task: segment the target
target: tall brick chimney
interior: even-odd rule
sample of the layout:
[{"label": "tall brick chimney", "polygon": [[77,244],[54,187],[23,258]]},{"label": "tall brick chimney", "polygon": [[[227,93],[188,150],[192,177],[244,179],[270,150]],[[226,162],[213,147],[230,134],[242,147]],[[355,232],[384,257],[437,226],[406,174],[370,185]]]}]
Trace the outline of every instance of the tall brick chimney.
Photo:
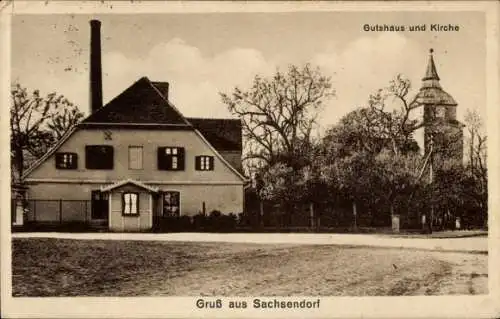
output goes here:
[{"label": "tall brick chimney", "polygon": [[101,53],[101,37],[100,33],[101,23],[99,20],[91,20],[90,23],[91,28],[90,43],[90,109],[91,113],[93,113],[102,107],[103,103],[102,94],[102,76]]}]

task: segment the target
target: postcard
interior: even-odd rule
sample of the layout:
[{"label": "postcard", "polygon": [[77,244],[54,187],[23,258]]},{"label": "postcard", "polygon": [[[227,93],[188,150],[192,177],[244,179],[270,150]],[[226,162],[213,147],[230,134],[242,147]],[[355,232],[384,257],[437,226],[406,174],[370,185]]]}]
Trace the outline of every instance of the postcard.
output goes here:
[{"label": "postcard", "polygon": [[2,107],[2,253],[2,317],[9,318],[206,318],[308,318],[497,317],[500,313],[498,263],[498,125],[499,113],[498,79],[499,7],[497,2],[207,2],[111,1],[91,2],[13,1],[1,5]]}]

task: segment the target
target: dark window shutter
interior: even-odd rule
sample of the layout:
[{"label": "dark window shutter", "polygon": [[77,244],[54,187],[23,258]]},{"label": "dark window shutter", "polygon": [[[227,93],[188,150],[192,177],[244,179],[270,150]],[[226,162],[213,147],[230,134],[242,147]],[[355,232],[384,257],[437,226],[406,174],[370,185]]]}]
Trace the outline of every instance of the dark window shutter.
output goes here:
[{"label": "dark window shutter", "polygon": [[125,196],[126,198],[126,193],[123,193],[122,196],[122,214],[126,213],[125,212],[125,207],[126,203]]},{"label": "dark window shutter", "polygon": [[56,153],[55,156],[55,162],[56,168],[61,168],[62,164],[61,165],[63,158],[63,154],[59,153]]},{"label": "dark window shutter", "polygon": [[137,215],[138,213],[139,215],[139,209],[140,205],[139,201],[140,197],[139,199],[139,193],[134,193],[136,202],[135,209],[133,213]]},{"label": "dark window shutter", "polygon": [[158,170],[165,170],[165,147],[158,147],[157,154],[157,166]]},{"label": "dark window shutter", "polygon": [[93,149],[93,147],[87,145],[85,148],[85,156],[86,168],[89,169],[93,169],[95,166],[94,160],[95,162],[95,160],[92,153]]},{"label": "dark window shutter", "polygon": [[184,148],[180,148],[179,146],[178,151],[178,170],[184,170],[185,168],[185,152]]},{"label": "dark window shutter", "polygon": [[86,168],[91,169],[113,169],[114,163],[114,148],[109,145],[87,145],[85,148],[85,154]]},{"label": "dark window shutter", "polygon": [[209,158],[209,170],[214,170],[214,158],[215,157],[211,156]]},{"label": "dark window shutter", "polygon": [[[168,170],[172,170],[173,168],[173,154],[165,154],[164,157],[165,169]],[[180,163],[176,164],[179,165],[179,164]]]},{"label": "dark window shutter", "polygon": [[78,167],[78,155],[76,153],[72,153],[72,162],[70,168],[73,169],[77,169]]},{"label": "dark window shutter", "polygon": [[199,156],[196,156],[195,159],[195,170],[201,170],[201,158],[203,157]]},{"label": "dark window shutter", "polygon": [[108,146],[104,148],[105,150],[105,156],[104,156],[107,162],[106,168],[109,169],[113,169],[114,165],[114,148],[110,146]]}]

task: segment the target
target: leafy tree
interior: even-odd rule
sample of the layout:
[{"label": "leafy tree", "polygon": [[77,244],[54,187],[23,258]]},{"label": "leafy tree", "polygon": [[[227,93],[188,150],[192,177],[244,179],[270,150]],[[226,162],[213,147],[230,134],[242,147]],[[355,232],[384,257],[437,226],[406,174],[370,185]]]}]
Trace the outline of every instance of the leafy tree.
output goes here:
[{"label": "leafy tree", "polygon": [[399,208],[400,212],[409,208],[405,205],[410,197],[418,186],[419,181],[418,177],[421,164],[421,159],[418,154],[412,153],[406,155],[400,154],[395,155],[388,151],[384,151],[376,155],[373,170],[370,172],[375,175],[372,180],[376,183],[371,185],[371,189],[379,198],[383,199],[384,203],[388,206],[391,216],[395,214],[395,209]]},{"label": "leafy tree", "polygon": [[[355,109],[342,117],[339,124],[334,126],[328,130],[323,140],[328,146],[331,152],[336,151],[338,156],[346,156],[351,155],[356,152],[366,152],[374,156],[384,150],[390,150],[395,154],[413,152],[417,152],[419,148],[412,136],[404,136],[402,132],[398,137],[396,130],[390,136],[386,133],[392,129],[384,125],[391,125],[387,121],[380,119],[385,116],[379,110],[375,110],[371,107]],[[391,117],[390,113],[387,117]]]},{"label": "leafy tree", "polygon": [[10,138],[11,148],[11,159],[13,179],[19,181],[26,167],[47,152],[47,150],[73,126],[83,118],[83,114],[79,112],[76,106],[69,101],[64,96],[51,93],[43,97],[37,89],[30,93],[18,83],[12,86],[11,94],[12,102],[10,112],[10,126],[11,134]]},{"label": "leafy tree", "polygon": [[419,147],[413,137],[414,131],[422,126],[420,122],[412,118],[412,113],[417,107],[413,101],[408,99],[408,94],[411,87],[410,81],[399,75],[385,88],[379,90],[369,98],[368,105],[350,112],[343,117],[338,124],[329,129],[322,141],[325,162],[323,174],[328,184],[334,184],[337,191],[352,203],[353,216],[357,214],[356,204],[362,204],[366,207],[371,207],[373,218],[393,214],[409,207],[412,194],[419,186],[420,181],[418,177],[423,160],[419,154]]},{"label": "leafy tree", "polygon": [[315,126],[318,114],[325,100],[334,95],[330,78],[322,75],[319,69],[306,64],[303,68],[291,64],[285,74],[279,70],[271,78],[265,78],[258,75],[254,78],[252,86],[247,91],[236,87],[231,94],[221,94],[222,100],[228,107],[231,112],[241,118],[245,143],[245,154],[243,159],[247,168],[264,167],[270,167],[281,162],[297,170],[301,165],[295,161],[302,147],[310,143],[312,130]]}]

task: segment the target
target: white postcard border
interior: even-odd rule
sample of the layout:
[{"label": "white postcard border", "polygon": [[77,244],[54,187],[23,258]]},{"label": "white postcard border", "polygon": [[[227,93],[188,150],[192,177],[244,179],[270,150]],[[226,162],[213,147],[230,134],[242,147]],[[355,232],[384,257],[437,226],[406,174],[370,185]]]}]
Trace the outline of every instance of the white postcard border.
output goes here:
[{"label": "white postcard border", "polygon": [[[185,318],[196,317],[216,317],[223,318],[246,317],[258,318],[264,317],[299,318],[305,317],[374,317],[393,318],[410,317],[415,318],[440,317],[491,317],[500,315],[499,299],[500,273],[498,269],[500,253],[500,228],[498,215],[500,180],[498,155],[499,149],[499,139],[490,139],[488,143],[489,190],[489,295],[471,296],[403,297],[322,297],[320,310],[284,310],[266,311],[249,308],[244,310],[225,311],[199,309],[195,308],[196,297],[134,298],[11,298],[11,276],[10,197],[9,152],[1,152],[2,179],[1,184],[2,213],[1,218],[1,273],[2,315],[20,318],[50,318],[87,317],[91,318],[112,317],[125,317],[144,318],[167,317]],[[246,4],[242,2],[179,2],[169,3],[147,2],[51,2],[34,2],[16,1],[2,9],[0,26],[2,48],[0,52],[2,67],[1,98],[4,106],[10,103],[10,47],[10,14],[93,13],[105,14],[166,12],[170,13],[195,12],[281,12],[304,11],[416,11],[483,11],[487,17],[487,115],[487,128],[489,137],[498,137],[500,132],[498,123],[500,103],[498,91],[499,83],[498,45],[499,41],[498,17],[499,7],[496,2],[395,2],[371,2],[301,3],[279,2],[274,3],[260,2]],[[2,132],[9,132],[8,108],[3,106],[0,121]],[[242,298],[220,297],[224,300],[252,300],[254,297]],[[4,146],[9,145],[8,134],[3,134],[1,141]],[[288,299],[302,299],[296,296]],[[212,301],[218,297],[209,297]]]}]

